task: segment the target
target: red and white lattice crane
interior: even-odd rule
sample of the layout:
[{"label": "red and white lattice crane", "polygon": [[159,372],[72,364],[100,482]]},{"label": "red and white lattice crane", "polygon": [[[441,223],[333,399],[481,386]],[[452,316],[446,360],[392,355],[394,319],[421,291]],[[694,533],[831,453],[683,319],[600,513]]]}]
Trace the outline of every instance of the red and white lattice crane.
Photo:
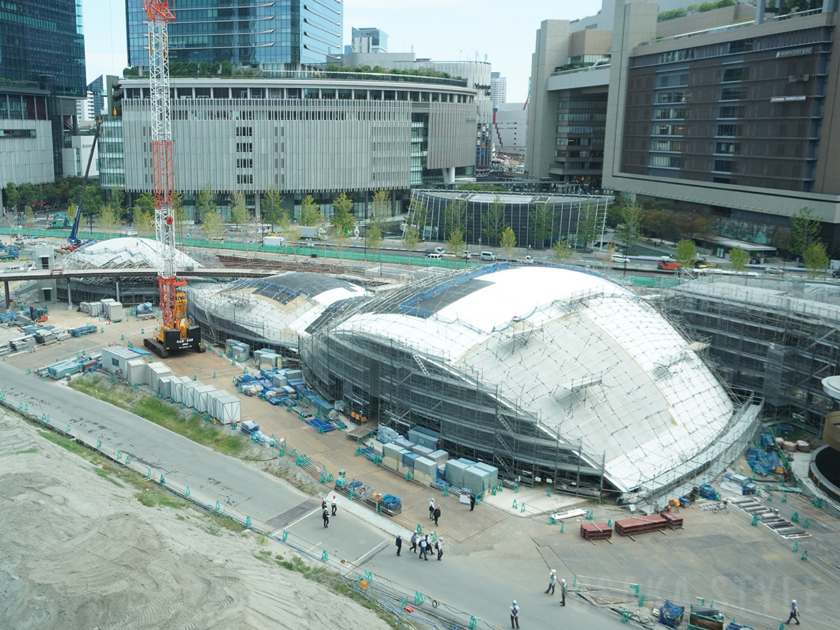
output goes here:
[{"label": "red and white lattice crane", "polygon": [[190,324],[186,311],[187,306],[185,294],[181,289],[187,282],[177,278],[175,264],[175,222],[173,204],[174,186],[168,46],[168,24],[176,20],[169,8],[168,0],[144,0],[143,4],[147,19],[149,32],[149,62],[151,110],[151,138],[155,208],[155,227],[158,252],[158,277],[162,324],[154,339],[145,339],[145,346],[160,356],[165,357],[172,351],[184,349],[194,349],[204,351],[199,328]]}]

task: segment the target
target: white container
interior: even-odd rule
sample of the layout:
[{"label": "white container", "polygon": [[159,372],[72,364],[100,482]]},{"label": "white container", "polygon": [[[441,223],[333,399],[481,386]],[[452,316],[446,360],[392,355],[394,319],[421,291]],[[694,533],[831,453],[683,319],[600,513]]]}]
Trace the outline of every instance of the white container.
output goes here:
[{"label": "white container", "polygon": [[147,363],[141,358],[134,358],[136,359],[131,359],[126,362],[126,371],[125,378],[130,384],[147,385],[148,383],[148,376]]},{"label": "white container", "polygon": [[220,391],[215,389],[212,391],[203,393],[201,396],[201,404],[204,408],[204,413],[208,413],[213,417],[215,417],[216,409],[216,405],[215,401],[219,398],[229,395],[225,390]]},{"label": "white container", "polygon": [[239,398],[233,395],[229,395],[215,399],[215,408],[216,412],[214,416],[218,421],[224,424],[228,424],[239,421],[241,416],[241,404]]},{"label": "white container", "polygon": [[195,390],[204,386],[200,381],[191,381],[184,384],[182,390],[182,401],[187,408],[195,408],[196,406]]},{"label": "white container", "polygon": [[159,363],[151,363],[147,364],[148,385],[156,392],[160,392],[160,378],[162,377],[171,375],[171,369],[163,363],[157,362]]},{"label": "white container", "polygon": [[175,376],[172,381],[172,386],[170,396],[174,402],[183,402],[183,386],[192,381],[188,377],[184,376],[179,377]]},{"label": "white container", "polygon": [[192,394],[194,402],[193,408],[200,413],[206,413],[207,411],[205,394],[215,390],[214,386],[206,385],[205,385],[192,389]]},{"label": "white container", "polygon": [[172,376],[160,376],[158,383],[158,391],[164,398],[168,399],[170,395],[171,390],[171,386]]}]

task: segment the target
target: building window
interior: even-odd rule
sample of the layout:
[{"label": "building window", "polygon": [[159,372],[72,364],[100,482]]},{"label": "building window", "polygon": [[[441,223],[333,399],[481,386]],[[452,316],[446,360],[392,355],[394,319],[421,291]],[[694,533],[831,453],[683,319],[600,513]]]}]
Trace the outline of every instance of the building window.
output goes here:
[{"label": "building window", "polygon": [[741,88],[723,88],[721,96],[721,100],[740,100],[743,96],[745,91]]},{"label": "building window", "polygon": [[249,137],[253,136],[253,127],[236,127],[236,136],[243,137]]},{"label": "building window", "polygon": [[681,124],[665,124],[661,125],[656,125],[654,131],[654,135],[684,135],[685,131],[685,126]]},{"label": "building window", "polygon": [[685,108],[662,108],[655,111],[655,117],[657,120],[670,119],[681,119],[685,118]]},{"label": "building window", "polygon": [[680,168],[681,157],[675,156],[668,156],[654,155],[650,157],[650,166],[659,167],[676,168]]},{"label": "building window", "polygon": [[740,143],[724,142],[717,142],[716,145],[715,153],[722,154],[735,154],[740,153]]},{"label": "building window", "polygon": [[718,125],[718,136],[728,136],[737,137],[741,136],[741,125],[727,124]]},{"label": "building window", "polygon": [[253,168],[253,158],[242,158],[236,160],[237,168]]},{"label": "building window", "polygon": [[694,49],[685,49],[681,50],[673,51],[662,53],[661,58],[661,63],[669,63],[694,59],[695,55]]},{"label": "building window", "polygon": [[117,367],[121,366],[120,365],[120,363],[118,359],[114,358],[111,359],[112,363],[112,366]]},{"label": "building window", "polygon": [[744,80],[748,78],[748,69],[742,67],[740,68],[732,68],[725,70],[723,77],[723,82],[732,82]]},{"label": "building window", "polygon": [[729,54],[753,51],[753,39],[747,39],[733,42],[729,43]]},{"label": "building window", "polygon": [[723,172],[732,172],[733,168],[733,160],[714,160],[714,171]]},{"label": "building window", "polygon": [[236,151],[241,153],[242,152],[253,152],[253,143],[236,143]]},{"label": "building window", "polygon": [[253,184],[253,174],[238,174],[237,177],[237,184]]},{"label": "building window", "polygon": [[652,150],[659,151],[672,151],[674,152],[682,150],[682,141],[670,140],[654,140]]},{"label": "building window", "polygon": [[689,101],[685,92],[661,92],[656,95],[656,103],[681,103]]},{"label": "building window", "polygon": [[36,138],[36,129],[10,129],[4,130],[0,129],[0,138]]},{"label": "building window", "polygon": [[743,106],[721,106],[719,118],[738,118],[743,116]]}]

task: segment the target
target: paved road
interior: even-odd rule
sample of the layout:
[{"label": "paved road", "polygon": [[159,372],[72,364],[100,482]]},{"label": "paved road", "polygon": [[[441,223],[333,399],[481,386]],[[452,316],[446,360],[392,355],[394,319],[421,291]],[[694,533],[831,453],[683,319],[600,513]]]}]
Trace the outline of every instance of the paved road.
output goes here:
[{"label": "paved road", "polygon": [[[50,415],[52,423],[59,426],[72,425],[73,435],[87,434],[127,454],[205,496],[211,496],[259,520],[287,530],[302,547],[310,549],[318,556],[324,548],[333,556],[346,559],[406,587],[455,606],[500,627],[507,627],[510,599],[516,598],[522,609],[521,617],[526,628],[550,628],[562,626],[592,630],[609,630],[624,627],[618,619],[578,601],[560,609],[557,596],[552,599],[540,592],[523,592],[519,586],[530,574],[547,572],[544,567],[511,560],[509,555],[478,554],[454,557],[446,555],[441,563],[432,557],[428,562],[420,561],[403,546],[403,557],[397,559],[392,537],[340,504],[338,515],[325,530],[320,517],[320,504],[287,484],[236,459],[222,455],[125,411],[50,381],[44,381],[0,363],[0,389],[8,401],[23,402],[31,413]],[[382,518],[364,514],[366,518]]]}]

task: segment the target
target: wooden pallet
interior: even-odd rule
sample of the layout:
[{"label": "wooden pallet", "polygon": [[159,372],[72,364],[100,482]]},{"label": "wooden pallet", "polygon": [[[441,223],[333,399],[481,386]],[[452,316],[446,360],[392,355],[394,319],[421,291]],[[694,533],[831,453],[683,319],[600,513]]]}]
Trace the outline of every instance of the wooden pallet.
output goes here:
[{"label": "wooden pallet", "polygon": [[589,540],[600,540],[612,538],[612,528],[606,523],[602,522],[600,523],[588,522],[581,524],[580,533],[582,538]]},{"label": "wooden pallet", "polygon": [[617,533],[623,536],[627,536],[664,530],[667,526],[667,520],[659,515],[652,515],[650,516],[639,516],[631,518],[619,520],[615,521],[615,529]]}]

